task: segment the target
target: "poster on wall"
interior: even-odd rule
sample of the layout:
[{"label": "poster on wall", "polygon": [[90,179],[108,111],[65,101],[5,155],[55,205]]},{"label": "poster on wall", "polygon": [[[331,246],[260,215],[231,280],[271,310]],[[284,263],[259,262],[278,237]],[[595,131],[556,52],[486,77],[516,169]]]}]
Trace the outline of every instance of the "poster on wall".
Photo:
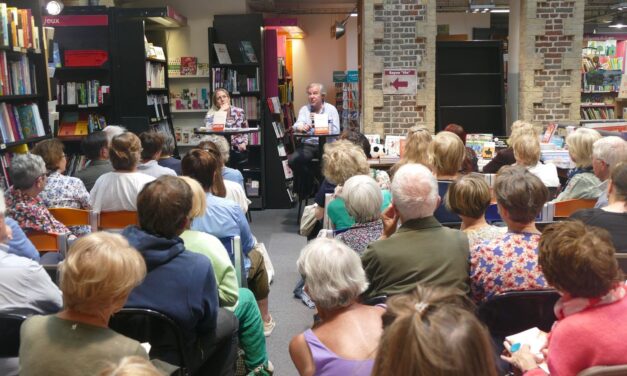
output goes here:
[{"label": "poster on wall", "polygon": [[385,69],[383,76],[383,94],[390,94],[394,95],[398,94],[407,95],[415,95],[417,91],[417,74],[415,69]]}]

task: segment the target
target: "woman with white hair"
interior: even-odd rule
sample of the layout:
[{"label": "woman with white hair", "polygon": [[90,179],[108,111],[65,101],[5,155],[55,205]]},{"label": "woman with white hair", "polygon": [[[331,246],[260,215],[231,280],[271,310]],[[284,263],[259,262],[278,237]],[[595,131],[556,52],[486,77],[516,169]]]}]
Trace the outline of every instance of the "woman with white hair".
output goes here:
[{"label": "woman with white hair", "polygon": [[572,169],[568,175],[568,179],[563,190],[554,201],[555,202],[574,199],[597,199],[602,193],[599,187],[601,183],[594,173],[592,165],[592,154],[593,144],[602,137],[597,131],[587,128],[579,128],[567,136],[566,141],[570,157],[575,164],[576,168]]},{"label": "woman with white hair", "polygon": [[205,135],[201,140],[198,147],[202,149],[204,148],[200,145],[206,141],[210,141],[214,143],[217,147],[221,156],[221,160],[223,165],[221,170],[222,176],[224,180],[228,180],[237,183],[244,188],[244,179],[242,173],[238,170],[227,166],[230,158],[230,149],[229,144],[227,140],[224,136],[218,135]]},{"label": "woman with white hair", "polygon": [[347,212],[355,220],[355,224],[342,233],[337,237],[360,255],[364,252],[368,244],[378,239],[381,235],[383,231],[383,224],[380,218],[381,208],[383,201],[383,196],[380,188],[375,180],[369,176],[365,175],[357,175],[348,179],[345,183],[339,197],[344,200]]},{"label": "woman with white hair", "polygon": [[69,229],[57,220],[51,215],[39,194],[45,189],[47,181],[47,171],[44,160],[39,155],[29,154],[19,154],[14,157],[11,163],[10,171],[13,184],[6,192],[7,215],[17,221],[22,229],[27,233],[34,231],[39,231],[49,233],[70,233]]},{"label": "woman with white hair", "polygon": [[305,281],[305,290],[315,303],[321,322],[312,329],[307,330],[292,339],[289,346],[290,355],[300,375],[370,375],[382,330],[381,316],[384,312],[383,308],[368,306],[358,303],[358,296],[367,289],[368,283],[359,258],[356,253],[338,240],[321,238],[310,242],[302,251],[297,263],[298,269]]}]

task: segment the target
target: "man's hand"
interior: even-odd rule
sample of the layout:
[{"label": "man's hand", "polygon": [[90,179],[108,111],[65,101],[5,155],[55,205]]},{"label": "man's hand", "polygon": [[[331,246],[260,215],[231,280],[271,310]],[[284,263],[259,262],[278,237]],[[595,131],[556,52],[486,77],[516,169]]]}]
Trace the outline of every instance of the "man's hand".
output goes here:
[{"label": "man's hand", "polygon": [[308,132],[311,128],[311,125],[307,124],[303,124],[298,127],[298,130],[304,133]]},{"label": "man's hand", "polygon": [[390,204],[386,210],[381,214],[380,218],[382,219],[384,228],[383,233],[379,239],[386,239],[395,233],[398,225],[399,217],[393,204]]}]

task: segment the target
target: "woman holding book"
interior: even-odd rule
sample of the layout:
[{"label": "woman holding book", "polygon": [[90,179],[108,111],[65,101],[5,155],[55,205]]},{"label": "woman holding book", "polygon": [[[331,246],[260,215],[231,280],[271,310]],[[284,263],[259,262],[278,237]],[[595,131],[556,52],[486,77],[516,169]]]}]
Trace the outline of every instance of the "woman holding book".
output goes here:
[{"label": "woman holding book", "polygon": [[[212,99],[213,106],[210,108],[205,117],[205,126],[210,127],[223,124],[225,129],[248,128],[248,123],[243,109],[231,105],[231,100],[229,92],[223,88],[217,88],[214,93]],[[231,145],[234,151],[241,152],[247,151],[248,137],[244,134],[233,134],[231,138]],[[226,113],[226,118],[222,124],[221,114],[217,112],[222,112]]]}]

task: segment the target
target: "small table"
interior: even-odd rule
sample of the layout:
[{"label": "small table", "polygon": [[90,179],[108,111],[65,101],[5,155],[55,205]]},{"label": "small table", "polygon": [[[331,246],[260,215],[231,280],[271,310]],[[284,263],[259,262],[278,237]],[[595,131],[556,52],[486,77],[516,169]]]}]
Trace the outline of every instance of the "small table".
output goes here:
[{"label": "small table", "polygon": [[334,137],[338,137],[340,136],[339,132],[338,134],[311,134],[298,132],[294,132],[293,135],[296,138],[305,139],[313,137],[315,137],[319,139],[318,145],[319,153],[319,158],[322,158],[323,153],[324,149],[323,149],[325,144],[327,140],[327,138]]},{"label": "small table", "polygon": [[400,160],[400,157],[384,157],[382,158],[376,158],[368,159],[368,163],[370,167],[374,168],[376,167],[380,168],[384,170],[388,170],[390,168]]},{"label": "small table", "polygon": [[226,128],[221,131],[215,131],[211,129],[197,128],[193,129],[195,134],[204,135],[221,135],[227,138],[229,145],[231,145],[231,137],[236,134],[247,134],[260,132],[260,127],[254,128]]}]

